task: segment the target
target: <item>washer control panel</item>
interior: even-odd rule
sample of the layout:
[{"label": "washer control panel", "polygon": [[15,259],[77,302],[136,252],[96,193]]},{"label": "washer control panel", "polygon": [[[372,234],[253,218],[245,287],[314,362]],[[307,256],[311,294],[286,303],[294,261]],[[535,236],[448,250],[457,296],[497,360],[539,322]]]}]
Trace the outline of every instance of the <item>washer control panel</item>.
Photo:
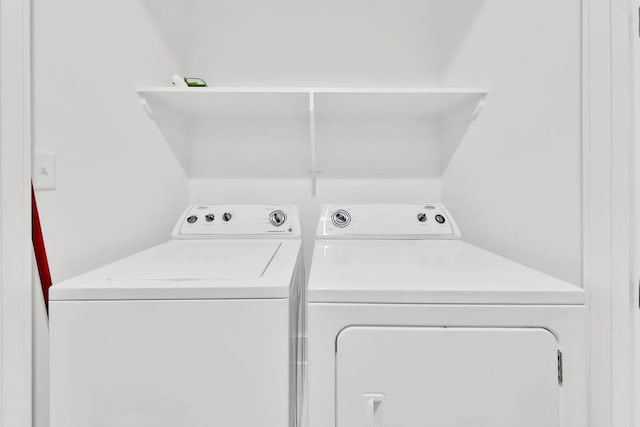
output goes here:
[{"label": "washer control panel", "polygon": [[364,238],[379,239],[399,239],[403,238],[420,239],[456,239],[462,237],[455,222],[445,207],[439,204],[353,204],[351,205],[328,205],[323,207],[317,230],[317,238],[347,238],[360,239]]},{"label": "washer control panel", "polygon": [[174,228],[172,236],[176,239],[190,239],[220,237],[247,236],[264,237],[268,236],[281,237],[301,237],[301,230],[299,218],[296,207],[291,205],[194,205],[187,208]]}]

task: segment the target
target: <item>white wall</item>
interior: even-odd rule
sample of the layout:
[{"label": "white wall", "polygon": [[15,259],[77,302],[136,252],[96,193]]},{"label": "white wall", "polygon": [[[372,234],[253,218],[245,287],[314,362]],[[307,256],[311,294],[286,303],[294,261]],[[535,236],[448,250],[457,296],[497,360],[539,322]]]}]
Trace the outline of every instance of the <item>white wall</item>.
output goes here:
[{"label": "white wall", "polygon": [[464,41],[460,42],[449,63],[446,82],[451,85],[474,84],[490,90],[486,106],[476,122],[472,125],[443,177],[443,200],[457,220],[466,240],[574,284],[582,285],[581,143],[581,2],[577,0],[565,1],[545,0],[529,3],[505,0],[486,2],[478,12]]},{"label": "white wall", "polygon": [[[179,2],[163,0],[140,0],[145,6],[167,44],[180,57],[184,73],[205,78],[210,85],[319,86],[369,86],[395,84],[402,86],[437,84],[440,80],[440,66],[446,52],[465,33],[469,19],[484,1],[480,0],[449,0],[445,2],[432,0],[323,0],[274,0],[270,1],[254,0],[231,1],[227,0],[193,1],[188,8]],[[447,2],[462,6],[452,20],[441,19],[448,11]],[[444,38],[439,35],[446,30],[451,37]]]},{"label": "white wall", "polygon": [[[119,0],[104,2],[87,2],[79,0],[44,1],[35,0],[33,14],[33,43],[34,149],[56,152],[57,158],[57,190],[37,194],[53,280],[57,282],[167,239],[174,221],[187,203],[186,178],[157,129],[139,106],[135,89],[138,84],[148,83],[163,84],[176,68],[174,60],[138,2]],[[42,303],[36,302],[34,341],[35,349],[35,427],[48,426],[47,327]]]}]

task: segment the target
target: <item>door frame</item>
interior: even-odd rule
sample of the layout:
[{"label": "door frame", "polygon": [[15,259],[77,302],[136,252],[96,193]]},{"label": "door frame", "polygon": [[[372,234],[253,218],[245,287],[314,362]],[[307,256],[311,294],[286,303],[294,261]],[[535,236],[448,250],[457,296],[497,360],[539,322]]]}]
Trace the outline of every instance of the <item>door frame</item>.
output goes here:
[{"label": "door frame", "polygon": [[634,372],[637,368],[633,338],[638,308],[637,272],[634,268],[634,226],[640,225],[636,219],[640,210],[633,208],[637,203],[634,191],[639,188],[635,168],[640,162],[635,160],[633,106],[634,101],[633,66],[633,49],[638,37],[637,17],[640,0],[588,0],[585,4],[585,38],[583,70],[583,282],[589,294],[590,322],[590,335],[591,423],[592,427],[619,426],[639,426],[635,407]]},{"label": "door frame", "polygon": [[[628,343],[625,353],[629,355],[632,375],[628,375],[630,385],[623,381],[619,384],[622,390],[628,390],[631,408],[631,426],[640,427],[640,407],[633,404],[640,395],[640,259],[640,140],[640,76],[640,0],[629,0],[631,20],[629,20],[630,28],[628,29],[629,41],[626,51],[629,57],[630,81],[629,86],[619,89],[629,94],[630,100],[631,117],[629,155],[631,161],[629,179],[630,183],[630,233],[631,238],[629,266],[632,302],[628,319],[623,319],[623,331],[627,335],[621,335],[620,340]],[[625,288],[621,286],[619,291],[622,297]],[[620,55],[624,54],[625,50],[621,46]],[[624,306],[621,297],[619,305]]]},{"label": "door frame", "polygon": [[636,275],[634,271],[634,198],[634,153],[634,83],[633,74],[634,64],[633,45],[638,40],[637,19],[639,1],[635,0],[611,0],[611,126],[611,188],[610,192],[611,208],[611,286],[611,426],[632,426],[637,424],[635,419],[634,342],[633,338],[635,318],[638,310]]},{"label": "door frame", "polygon": [[[640,148],[640,18],[640,0],[630,0],[632,10],[630,54],[631,78],[632,108],[632,135],[631,152],[632,164],[631,171],[632,175],[631,200],[631,232],[632,236],[631,261],[631,275],[633,302],[632,313],[630,321],[630,354],[633,373],[631,388],[631,402],[635,402],[640,396],[640,278]],[[640,405],[632,405],[633,409],[632,415],[632,426],[640,427]]]},{"label": "door frame", "polygon": [[0,0],[0,256],[0,427],[30,427],[32,423],[32,267],[30,182],[31,170],[31,7],[30,1],[18,0]]}]

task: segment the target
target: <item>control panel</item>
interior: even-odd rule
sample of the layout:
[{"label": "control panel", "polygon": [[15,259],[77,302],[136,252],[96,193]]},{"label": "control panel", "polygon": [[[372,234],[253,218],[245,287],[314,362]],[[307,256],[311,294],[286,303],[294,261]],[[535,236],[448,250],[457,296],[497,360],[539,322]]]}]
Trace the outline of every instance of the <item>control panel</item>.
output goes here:
[{"label": "control panel", "polygon": [[355,204],[351,205],[328,205],[323,208],[317,231],[317,238],[350,238],[359,239],[363,238],[382,239],[407,238],[418,239],[456,239],[462,237],[454,220],[444,206],[437,204]]},{"label": "control panel", "polygon": [[299,218],[296,207],[289,205],[221,205],[197,205],[189,206],[180,218],[173,231],[172,235],[174,239],[188,239],[243,236],[266,237],[270,236],[282,238],[302,236]]}]

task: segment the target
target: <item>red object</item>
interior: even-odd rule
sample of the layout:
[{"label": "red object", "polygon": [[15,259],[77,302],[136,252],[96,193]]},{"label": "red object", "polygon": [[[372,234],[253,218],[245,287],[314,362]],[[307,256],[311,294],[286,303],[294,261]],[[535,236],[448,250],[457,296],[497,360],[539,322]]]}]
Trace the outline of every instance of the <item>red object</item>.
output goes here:
[{"label": "red object", "polygon": [[48,314],[48,299],[49,289],[52,285],[52,281],[44,241],[34,190],[32,184],[32,238],[36,262],[39,274],[45,306]]}]

